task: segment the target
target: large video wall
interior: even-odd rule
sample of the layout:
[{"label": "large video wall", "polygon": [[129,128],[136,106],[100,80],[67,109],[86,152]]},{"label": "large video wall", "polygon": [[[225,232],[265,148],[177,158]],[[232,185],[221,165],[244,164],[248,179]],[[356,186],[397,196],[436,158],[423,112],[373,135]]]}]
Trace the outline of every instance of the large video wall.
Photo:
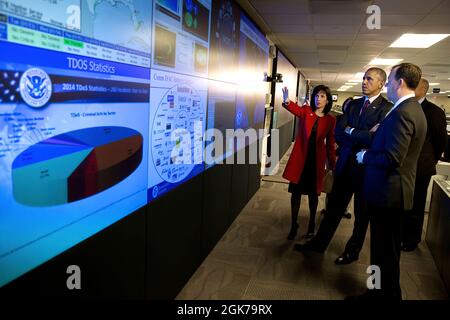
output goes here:
[{"label": "large video wall", "polygon": [[262,128],[264,119],[264,96],[267,85],[261,79],[268,66],[268,41],[241,9],[231,0],[57,0],[2,0],[0,7],[0,287],[99,231],[185,182],[213,164],[204,160],[212,153],[216,163],[235,152],[236,148],[215,150],[212,137],[204,134],[208,128],[226,135],[226,129]]}]

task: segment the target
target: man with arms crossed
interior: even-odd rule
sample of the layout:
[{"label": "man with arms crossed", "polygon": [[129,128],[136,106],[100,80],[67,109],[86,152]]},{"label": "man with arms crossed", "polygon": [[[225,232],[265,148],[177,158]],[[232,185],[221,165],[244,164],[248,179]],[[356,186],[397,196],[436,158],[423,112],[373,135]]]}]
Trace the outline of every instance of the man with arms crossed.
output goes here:
[{"label": "man with arms crossed", "polygon": [[371,264],[380,267],[381,288],[367,291],[357,299],[374,299],[401,300],[400,275],[400,259],[401,227],[405,212],[413,207],[414,185],[418,158],[425,139],[427,128],[426,118],[419,103],[415,97],[414,91],[418,85],[421,77],[421,69],[416,65],[409,63],[403,63],[393,67],[388,78],[387,89],[388,98],[395,103],[380,125],[369,149],[357,152],[357,162],[364,164],[364,178],[363,189],[370,221],[371,247]]},{"label": "man with arms crossed", "polygon": [[309,250],[323,252],[328,246],[334,235],[352,197],[354,194],[354,211],[355,217],[353,233],[347,244],[343,253],[335,260],[335,264],[348,264],[358,259],[360,251],[363,245],[368,225],[368,220],[365,210],[365,206],[362,192],[363,180],[363,167],[356,162],[356,153],[363,149],[369,149],[375,130],[393,105],[380,95],[386,81],[386,72],[379,68],[369,68],[364,75],[362,85],[362,91],[364,97],[351,101],[345,112],[340,119],[335,130],[335,136],[340,150],[332,189],[327,205],[327,209],[316,236],[304,245],[297,244],[295,248],[300,251]]}]

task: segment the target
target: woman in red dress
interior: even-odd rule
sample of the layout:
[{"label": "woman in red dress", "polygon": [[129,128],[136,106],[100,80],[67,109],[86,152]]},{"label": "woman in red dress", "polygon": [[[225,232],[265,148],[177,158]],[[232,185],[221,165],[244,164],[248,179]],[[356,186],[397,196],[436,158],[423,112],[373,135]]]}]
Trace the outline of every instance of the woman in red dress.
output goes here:
[{"label": "woman in red dress", "polygon": [[325,163],[328,159],[328,167],[334,171],[336,160],[334,131],[336,123],[336,119],[327,113],[331,110],[332,102],[331,90],[327,86],[319,85],[313,89],[311,105],[305,104],[301,107],[292,101],[287,101],[288,97],[288,90],[285,86],[283,90],[283,105],[286,109],[299,118],[299,130],[289,159],[282,177],[290,181],[289,187],[288,191],[292,194],[291,199],[291,228],[288,236],[288,240],[293,240],[296,236],[299,225],[297,221],[301,200],[301,194],[308,195],[309,203],[310,217],[308,227],[307,237],[312,237],[314,234],[316,213],[318,202],[318,197],[322,190],[323,179],[325,172]]}]

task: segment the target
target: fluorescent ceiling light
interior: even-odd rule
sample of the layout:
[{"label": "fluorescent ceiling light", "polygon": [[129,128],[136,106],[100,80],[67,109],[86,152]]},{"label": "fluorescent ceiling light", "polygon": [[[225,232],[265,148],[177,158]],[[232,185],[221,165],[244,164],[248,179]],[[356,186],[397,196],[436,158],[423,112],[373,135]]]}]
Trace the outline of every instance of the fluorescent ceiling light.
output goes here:
[{"label": "fluorescent ceiling light", "polygon": [[433,86],[440,85],[440,83],[429,83],[430,86]]},{"label": "fluorescent ceiling light", "polygon": [[350,88],[352,87],[350,86],[343,85],[338,89],[336,90],[339,91],[345,91],[349,89]]},{"label": "fluorescent ceiling light", "polygon": [[348,86],[352,87],[353,86],[357,84],[357,83],[346,82],[345,85]]},{"label": "fluorescent ceiling light", "polygon": [[449,36],[450,34],[416,34],[408,33],[404,34],[390,45],[390,47],[401,48],[428,48]]},{"label": "fluorescent ceiling light", "polygon": [[379,58],[375,58],[368,64],[372,65],[376,65],[391,66],[398,64],[401,61],[403,61],[403,59],[389,59]]}]

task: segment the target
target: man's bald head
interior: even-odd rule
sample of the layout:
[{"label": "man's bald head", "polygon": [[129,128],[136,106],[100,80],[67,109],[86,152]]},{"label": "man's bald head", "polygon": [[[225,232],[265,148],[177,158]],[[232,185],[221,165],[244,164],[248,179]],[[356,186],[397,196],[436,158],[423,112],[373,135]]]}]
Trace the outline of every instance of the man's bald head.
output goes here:
[{"label": "man's bald head", "polygon": [[427,79],[421,78],[419,83],[416,89],[415,90],[415,95],[417,99],[418,100],[419,100],[426,96],[427,91],[428,93],[429,87],[429,83]]}]

